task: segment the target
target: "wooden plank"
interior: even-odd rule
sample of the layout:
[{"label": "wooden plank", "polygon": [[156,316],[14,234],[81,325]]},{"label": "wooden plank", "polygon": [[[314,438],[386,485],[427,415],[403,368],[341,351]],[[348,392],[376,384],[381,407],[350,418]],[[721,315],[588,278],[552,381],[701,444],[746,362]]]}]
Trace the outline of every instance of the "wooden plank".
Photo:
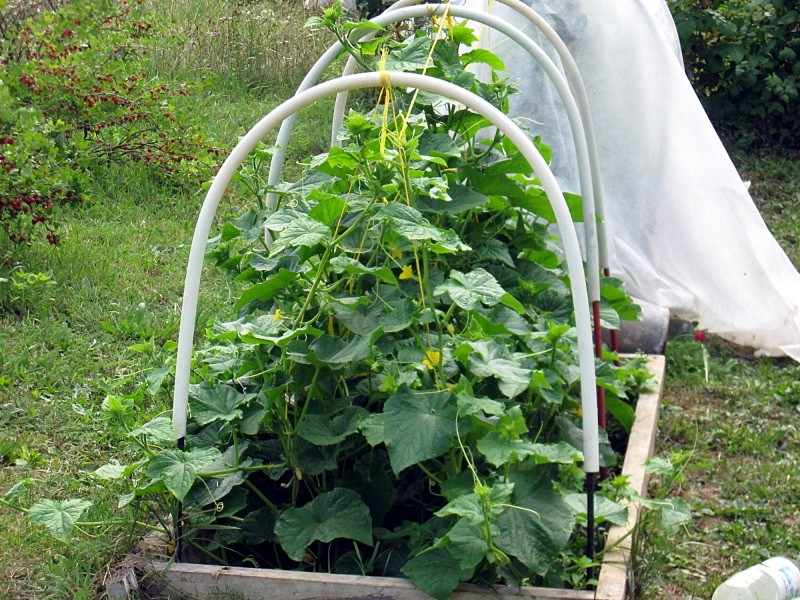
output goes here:
[{"label": "wooden plank", "polygon": [[[658,355],[649,356],[648,369],[655,379],[652,391],[641,395],[637,402],[636,417],[631,433],[623,465],[622,474],[629,477],[628,481],[635,492],[644,497],[648,492],[649,475],[645,470],[644,464],[654,454],[665,368],[665,357]],[[599,575],[595,598],[599,600],[625,600],[628,581],[628,569],[631,545],[631,533],[639,518],[638,506],[628,505],[628,520],[626,525],[613,527],[609,532],[606,542],[606,548],[611,548],[605,554],[602,568]]]},{"label": "wooden plank", "polygon": [[[408,579],[365,576],[356,576],[217,566],[182,563],[151,562],[145,568],[151,575],[155,573],[166,585],[198,599],[233,600],[271,600],[277,598],[283,600],[431,600]],[[630,551],[630,532],[639,519],[636,506],[629,506],[628,524],[610,529],[606,545],[612,549],[605,553],[596,592],[532,587],[514,588],[504,586],[486,587],[462,584],[452,596],[453,600],[626,600],[628,562]],[[648,369],[655,379],[653,389],[638,399],[635,419],[621,473],[629,476],[629,484],[640,495],[646,495],[649,478],[643,466],[654,452],[665,366],[664,356],[649,356]]]},{"label": "wooden plank", "polygon": [[[222,600],[228,594],[232,598],[254,600],[373,600],[431,600],[408,579],[382,577],[308,573],[263,569],[225,567],[180,563],[159,563],[152,563],[152,569],[157,571],[167,584],[195,597]],[[559,590],[547,588],[513,588],[505,586],[497,586],[492,588],[473,585],[461,585],[450,598],[455,600],[594,600],[594,593],[589,591]]]}]

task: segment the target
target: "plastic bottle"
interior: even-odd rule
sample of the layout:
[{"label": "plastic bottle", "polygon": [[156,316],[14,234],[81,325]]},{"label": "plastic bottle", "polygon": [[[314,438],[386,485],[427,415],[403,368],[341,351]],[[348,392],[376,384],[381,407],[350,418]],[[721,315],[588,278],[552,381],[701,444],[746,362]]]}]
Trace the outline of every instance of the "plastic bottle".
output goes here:
[{"label": "plastic bottle", "polygon": [[800,563],[785,557],[775,557],[737,573],[723,583],[714,593],[712,600],[789,600],[800,594]]}]

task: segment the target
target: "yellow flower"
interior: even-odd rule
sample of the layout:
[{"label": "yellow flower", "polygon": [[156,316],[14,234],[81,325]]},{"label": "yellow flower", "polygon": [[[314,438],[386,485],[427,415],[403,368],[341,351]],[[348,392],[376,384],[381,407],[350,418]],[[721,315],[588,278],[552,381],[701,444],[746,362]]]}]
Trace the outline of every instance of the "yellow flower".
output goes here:
[{"label": "yellow flower", "polygon": [[455,334],[455,328],[453,324],[448,323],[446,326],[446,328],[448,332],[451,336],[454,336]]},{"label": "yellow flower", "polygon": [[387,248],[389,251],[390,256],[393,258],[398,259],[402,257],[402,252],[398,249],[396,245],[392,244],[387,244]]},{"label": "yellow flower", "polygon": [[422,364],[432,370],[440,363],[441,355],[440,351],[432,350],[426,350],[426,357],[423,359]]},{"label": "yellow flower", "polygon": [[281,310],[278,308],[276,308],[272,321],[274,323],[280,320],[281,316]]},{"label": "yellow flower", "polygon": [[399,276],[399,280],[408,280],[414,278],[414,274],[413,269],[411,265],[405,265],[401,267],[401,272]]}]

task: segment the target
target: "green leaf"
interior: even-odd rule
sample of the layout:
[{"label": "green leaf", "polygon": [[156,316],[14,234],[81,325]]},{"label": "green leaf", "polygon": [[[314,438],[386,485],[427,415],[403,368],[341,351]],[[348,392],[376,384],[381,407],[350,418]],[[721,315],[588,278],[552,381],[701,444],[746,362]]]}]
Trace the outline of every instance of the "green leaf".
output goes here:
[{"label": "green leaf", "polygon": [[[551,223],[556,223],[555,214],[548,198],[543,189],[532,187],[528,187],[523,196],[509,196],[512,200],[513,205],[527,210]],[[567,204],[571,217],[574,222],[583,222],[582,205],[582,201],[579,195],[565,193],[564,198]]]},{"label": "green leaf", "polygon": [[489,432],[478,441],[477,448],[486,458],[489,462],[496,466],[500,466],[509,463],[522,461],[533,453],[533,443],[527,440],[515,439],[510,439],[497,432]]},{"label": "green leaf", "polygon": [[220,453],[215,447],[211,449],[188,452],[183,452],[176,450],[165,450],[154,456],[150,461],[146,470],[146,475],[153,479],[162,480],[167,488],[179,501],[183,501],[197,477],[198,470],[213,463]]},{"label": "green leaf", "polygon": [[601,294],[603,301],[608,303],[616,312],[620,320],[637,321],[641,320],[641,307],[634,302],[627,294],[624,289],[624,284],[621,280],[614,278],[605,278],[601,287]]},{"label": "green leaf", "polygon": [[493,539],[498,548],[510,556],[514,556],[529,568],[540,575],[545,575],[552,565],[558,563],[558,557],[569,541],[575,522],[572,512],[565,502],[552,489],[552,481],[548,469],[539,468],[534,470],[512,470],[510,478],[514,483],[514,505],[520,508],[507,508],[505,512],[496,519],[496,534]]},{"label": "green leaf", "polygon": [[626,432],[630,432],[635,421],[636,415],[635,410],[626,402],[613,394],[607,394],[605,400],[606,409],[620,424]]},{"label": "green leaf", "polygon": [[462,54],[462,61],[465,66],[475,63],[480,63],[488,65],[493,71],[506,71],[505,65],[503,62],[497,55],[490,51],[485,49],[478,48]]},{"label": "green leaf", "polygon": [[[309,212],[309,215],[316,220],[331,228],[340,221],[344,214],[347,204],[343,198],[332,194],[325,194],[323,199],[318,202]],[[323,193],[317,191],[315,195]]]},{"label": "green leaf", "polygon": [[497,483],[488,488],[479,483],[480,497],[477,492],[461,495],[450,502],[434,514],[438,516],[448,516],[453,515],[461,517],[476,525],[484,523],[487,516],[491,518],[500,515],[505,509],[503,505],[507,505],[510,501],[514,485],[509,483]]},{"label": "green leaf", "polygon": [[13,503],[25,493],[29,484],[33,482],[32,478],[26,478],[19,481],[3,493],[2,499],[8,502]]},{"label": "green leaf", "polygon": [[442,517],[454,515],[460,517],[473,524],[481,524],[484,520],[484,514],[482,508],[481,502],[476,493],[473,492],[468,494],[457,497],[435,513],[436,516]]},{"label": "green leaf", "polygon": [[507,350],[496,342],[476,342],[471,344],[474,351],[469,357],[468,364],[473,373],[481,377],[495,377],[498,381],[500,390],[507,398],[512,398],[527,389],[530,384],[532,370],[522,366],[510,357]]},{"label": "green leaf", "polygon": [[425,68],[428,64],[429,60],[430,48],[432,41],[428,36],[419,36],[411,39],[409,43],[395,50],[388,56],[386,64],[386,69],[396,71],[412,71]]},{"label": "green leaf", "polygon": [[286,248],[299,247],[311,247],[321,243],[329,241],[331,237],[331,230],[328,226],[305,215],[301,215],[285,226],[273,243],[271,250],[272,255],[279,253]]},{"label": "green leaf", "polygon": [[445,539],[448,543],[450,551],[461,569],[474,569],[490,552],[490,547],[482,535],[482,528],[466,519],[459,519],[447,534]]},{"label": "green leaf", "polygon": [[359,422],[368,411],[358,406],[347,406],[342,414],[332,417],[325,414],[307,414],[297,428],[297,434],[307,441],[320,446],[324,446],[338,444],[345,440],[348,436],[358,431]]},{"label": "green leaf", "polygon": [[308,545],[315,541],[328,542],[338,538],[352,539],[372,546],[372,530],[371,519],[368,507],[354,491],[336,487],[333,491],[321,494],[301,508],[289,508],[283,511],[275,525],[275,533],[283,549],[292,560],[301,561]]},{"label": "green leaf", "polygon": [[277,514],[272,508],[264,506],[247,514],[242,522],[241,529],[245,536],[246,543],[253,546],[261,544],[268,541],[270,542],[274,540],[274,529],[277,519]]},{"label": "green leaf", "polygon": [[385,428],[385,415],[379,413],[377,414],[372,414],[368,417],[362,420],[359,426],[359,429],[369,444],[373,447],[386,442],[384,434]]},{"label": "green leaf", "polygon": [[421,553],[410,559],[401,570],[406,575],[411,579],[418,588],[436,600],[448,600],[454,590],[462,581],[466,581],[471,577],[474,570],[461,568],[457,560],[444,548],[438,548]]},{"label": "green leaf", "polygon": [[312,343],[310,347],[311,352],[307,357],[312,364],[324,365],[332,368],[341,367],[363,360],[369,356],[372,340],[380,336],[382,329],[377,329],[368,336],[355,336],[346,344],[338,337],[323,335]]},{"label": "green leaf", "polygon": [[243,292],[237,301],[234,308],[238,311],[249,303],[256,301],[264,302],[270,300],[287,287],[292,282],[297,278],[298,274],[281,268],[277,273],[266,280],[249,288]]},{"label": "green leaf", "polygon": [[505,405],[501,402],[496,401],[485,397],[475,397],[469,394],[463,393],[457,394],[457,402],[459,414],[466,415],[470,415],[482,412],[486,415],[491,415],[498,416],[505,413]]},{"label": "green leaf", "polygon": [[[627,524],[628,514],[627,508],[599,494],[595,494],[594,499],[594,511],[595,519],[598,524],[605,522],[609,522],[614,525],[623,526]],[[586,522],[587,514],[587,501],[586,494],[568,494],[564,500],[581,519],[582,524]]]},{"label": "green leaf", "polygon": [[383,266],[369,267],[365,266],[358,261],[348,256],[341,255],[335,257],[330,261],[330,265],[334,273],[343,273],[359,275],[364,274],[368,274],[373,275],[381,281],[393,285],[397,285],[397,280],[389,267]]},{"label": "green leaf", "polygon": [[434,296],[447,294],[456,305],[465,310],[473,310],[482,303],[488,306],[493,306],[499,303],[506,292],[492,275],[480,267],[466,274],[452,269],[448,280],[434,289]]},{"label": "green leaf", "polygon": [[436,457],[449,450],[456,432],[456,404],[450,392],[414,393],[404,386],[386,401],[384,408],[384,435],[393,471],[398,474],[406,468],[421,461]]},{"label": "green leaf", "polygon": [[534,457],[537,464],[572,464],[583,460],[583,453],[566,442],[562,442],[544,444],[538,443],[533,443],[531,455]]},{"label": "green leaf", "polygon": [[[344,178],[350,176],[359,164],[358,157],[345,150],[340,147],[334,146],[329,152],[325,160],[319,164],[318,169],[322,172]],[[332,223],[325,223],[332,226]]]},{"label": "green leaf", "polygon": [[215,328],[216,338],[233,339],[237,337],[244,342],[250,344],[274,343],[284,328],[280,322],[275,320],[274,315],[270,314],[248,315],[236,321],[216,324]]},{"label": "green leaf", "polygon": [[443,214],[447,214],[452,216],[472,209],[484,205],[490,201],[488,197],[475,191],[470,188],[456,184],[449,185],[448,194],[451,200],[446,200],[422,197],[419,202],[420,209],[424,211]]},{"label": "green leaf", "polygon": [[[251,243],[256,240],[260,239],[264,232],[262,225],[262,221],[263,213],[250,210],[224,224],[227,226],[232,226],[238,231],[242,233],[246,242]],[[223,228],[223,241],[227,239],[231,239],[233,236]]]},{"label": "green leaf", "polygon": [[429,241],[437,243],[431,247],[436,252],[457,252],[470,250],[469,246],[465,245],[454,232],[442,230],[431,225],[422,215],[419,211],[414,208],[401,203],[391,203],[381,207],[375,215],[375,219],[385,221],[388,228],[410,241]]},{"label": "green leaf", "polygon": [[430,156],[444,158],[461,157],[461,150],[450,135],[443,133],[434,133],[426,129],[419,137],[417,149],[418,153],[424,157]]},{"label": "green leaf", "polygon": [[474,319],[479,323],[484,332],[491,336],[513,334],[520,335],[524,335],[532,333],[532,325],[516,312],[502,305],[497,305],[489,311],[476,311],[473,315]]},{"label": "green leaf", "polygon": [[73,499],[62,501],[46,499],[37,502],[31,506],[26,517],[32,522],[45,526],[56,539],[65,542],[69,542],[74,525],[93,503],[85,500]]},{"label": "green leaf", "polygon": [[113,480],[122,478],[124,476],[127,469],[126,465],[114,464],[105,464],[94,471],[92,474],[99,479],[106,480]]},{"label": "green leaf", "polygon": [[477,254],[482,260],[499,262],[514,269],[516,266],[513,259],[510,254],[508,245],[502,241],[495,238],[492,238],[485,241],[485,244],[476,249]]},{"label": "green leaf", "polygon": [[134,437],[143,436],[151,443],[160,445],[173,443],[173,429],[171,419],[165,416],[158,416],[142,426],[132,430],[128,434],[129,437]]},{"label": "green leaf", "polygon": [[203,426],[216,421],[228,422],[243,418],[242,407],[255,398],[255,394],[242,394],[232,387],[228,385],[204,382],[200,384],[191,386],[189,404],[192,417],[199,425]]}]

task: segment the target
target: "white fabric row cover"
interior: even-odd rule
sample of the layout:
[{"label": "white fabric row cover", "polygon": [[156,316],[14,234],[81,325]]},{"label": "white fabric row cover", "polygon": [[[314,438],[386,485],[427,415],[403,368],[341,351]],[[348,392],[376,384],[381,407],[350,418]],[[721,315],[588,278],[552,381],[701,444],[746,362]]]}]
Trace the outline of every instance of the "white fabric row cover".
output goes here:
[{"label": "white fabric row cover", "polygon": [[[664,0],[523,0],[550,22],[572,52],[587,90],[597,140],[608,231],[612,274],[624,280],[631,295],[669,310],[673,317],[697,322],[697,327],[768,356],[790,356],[800,361],[800,276],[767,228],[685,75],[674,24]],[[482,29],[482,43],[503,57],[510,76],[520,82],[522,93],[512,97],[511,115],[524,120],[553,150],[553,168],[564,190],[579,192],[575,154],[563,107],[541,71],[518,46],[493,30]],[[530,32],[546,50],[550,45],[515,12],[492,0],[452,0],[472,8],[489,11]]]}]

